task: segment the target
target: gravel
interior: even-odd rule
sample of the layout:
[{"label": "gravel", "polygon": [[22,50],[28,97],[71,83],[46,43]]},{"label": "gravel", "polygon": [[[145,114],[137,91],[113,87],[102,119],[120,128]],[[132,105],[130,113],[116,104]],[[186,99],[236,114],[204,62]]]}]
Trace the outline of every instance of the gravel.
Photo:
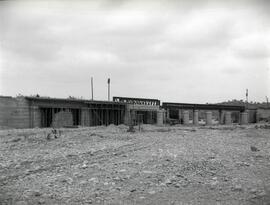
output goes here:
[{"label": "gravel", "polygon": [[182,204],[267,204],[270,200],[270,133],[267,125],[188,127],[178,125],[160,127],[152,125],[142,125],[141,131],[136,127],[134,127],[135,132],[127,132],[129,127],[122,125],[117,126],[111,125],[107,127],[102,126],[98,127],[64,128],[58,130],[60,134],[55,138],[46,139],[52,129],[24,129],[0,130],[0,204]]}]

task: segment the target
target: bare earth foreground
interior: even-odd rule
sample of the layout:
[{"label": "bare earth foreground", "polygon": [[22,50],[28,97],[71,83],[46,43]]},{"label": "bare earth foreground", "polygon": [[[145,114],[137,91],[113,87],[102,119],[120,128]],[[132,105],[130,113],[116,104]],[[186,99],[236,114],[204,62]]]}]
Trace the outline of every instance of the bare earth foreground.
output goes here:
[{"label": "bare earth foreground", "polygon": [[185,127],[181,126],[163,127],[144,125],[142,131],[133,133],[129,133],[124,125],[116,126],[67,129],[61,129],[62,133],[57,139],[46,140],[46,135],[51,129],[0,130],[0,204],[139,204],[270,204],[270,126],[254,125],[245,126]]}]

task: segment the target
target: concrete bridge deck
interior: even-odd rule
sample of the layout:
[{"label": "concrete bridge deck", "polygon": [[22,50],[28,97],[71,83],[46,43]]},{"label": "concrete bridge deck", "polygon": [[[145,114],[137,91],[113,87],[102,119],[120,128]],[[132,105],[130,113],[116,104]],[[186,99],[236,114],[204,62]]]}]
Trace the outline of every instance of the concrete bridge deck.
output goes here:
[{"label": "concrete bridge deck", "polygon": [[179,103],[163,102],[162,105],[163,108],[166,109],[184,109],[201,110],[220,110],[237,111],[243,112],[245,111],[245,107],[243,106],[223,105],[221,104],[195,104],[183,103]]}]

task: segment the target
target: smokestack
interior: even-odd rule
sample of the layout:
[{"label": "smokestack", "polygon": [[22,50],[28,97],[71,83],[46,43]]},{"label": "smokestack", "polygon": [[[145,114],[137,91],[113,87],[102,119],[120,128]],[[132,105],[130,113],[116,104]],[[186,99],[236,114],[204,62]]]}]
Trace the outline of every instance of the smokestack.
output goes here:
[{"label": "smokestack", "polygon": [[91,90],[92,102],[93,100],[93,77],[91,77]]},{"label": "smokestack", "polygon": [[108,84],[108,101],[110,101],[110,78],[109,77],[107,82]]}]

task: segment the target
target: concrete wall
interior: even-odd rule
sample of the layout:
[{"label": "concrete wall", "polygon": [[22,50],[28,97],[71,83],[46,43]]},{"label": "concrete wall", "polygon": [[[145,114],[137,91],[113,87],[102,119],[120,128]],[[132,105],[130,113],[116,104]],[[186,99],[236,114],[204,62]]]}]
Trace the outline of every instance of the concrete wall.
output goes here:
[{"label": "concrete wall", "polygon": [[72,126],[73,124],[73,117],[71,112],[67,111],[61,111],[57,113],[53,116],[52,127],[53,127],[57,128],[67,126]]},{"label": "concrete wall", "polygon": [[30,111],[28,102],[26,101],[24,97],[18,97],[14,98],[10,97],[6,97],[0,96],[0,128],[29,128],[30,126]]},{"label": "concrete wall", "polygon": [[260,120],[267,120],[268,119],[269,121],[270,117],[270,108],[268,109],[264,109],[261,108],[257,109],[257,116],[259,119]]},{"label": "concrete wall", "polygon": [[248,110],[248,122],[251,123],[255,123],[256,121],[256,114],[257,110],[255,109],[251,110]]},{"label": "concrete wall", "polygon": [[31,106],[29,107],[30,111],[30,128],[39,127],[43,126],[41,124],[41,114],[40,109],[36,106]]}]

